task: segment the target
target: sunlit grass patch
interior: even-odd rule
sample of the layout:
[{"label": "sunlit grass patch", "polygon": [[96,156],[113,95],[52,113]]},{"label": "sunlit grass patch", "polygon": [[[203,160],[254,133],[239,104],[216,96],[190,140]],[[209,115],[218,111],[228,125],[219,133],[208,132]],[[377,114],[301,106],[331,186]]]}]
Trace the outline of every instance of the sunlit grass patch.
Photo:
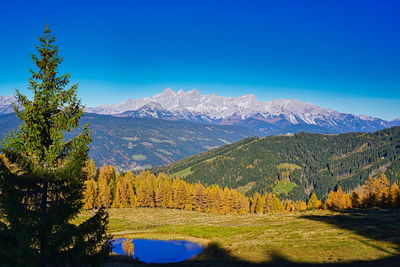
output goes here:
[{"label": "sunlit grass patch", "polygon": [[297,186],[296,184],[292,182],[288,182],[280,181],[273,187],[273,192],[278,195],[284,194],[286,195]]},{"label": "sunlit grass patch", "polygon": [[193,172],[189,166],[188,168],[186,168],[181,171],[175,173],[170,176],[183,178],[185,177],[193,173]]}]

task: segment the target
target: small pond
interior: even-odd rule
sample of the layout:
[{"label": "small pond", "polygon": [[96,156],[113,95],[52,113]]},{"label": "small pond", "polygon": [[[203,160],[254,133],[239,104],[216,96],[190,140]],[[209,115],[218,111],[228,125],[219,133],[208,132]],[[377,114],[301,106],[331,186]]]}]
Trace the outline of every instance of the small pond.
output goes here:
[{"label": "small pond", "polygon": [[[184,261],[189,259],[197,255],[202,251],[202,247],[196,243],[188,241],[180,240],[159,240],[137,239],[133,239],[132,241],[134,244],[134,258],[138,259],[143,262],[148,263],[171,263]],[[113,247],[112,251],[117,254],[123,255],[125,254],[122,248],[122,243],[125,239],[123,238],[112,240]]]}]

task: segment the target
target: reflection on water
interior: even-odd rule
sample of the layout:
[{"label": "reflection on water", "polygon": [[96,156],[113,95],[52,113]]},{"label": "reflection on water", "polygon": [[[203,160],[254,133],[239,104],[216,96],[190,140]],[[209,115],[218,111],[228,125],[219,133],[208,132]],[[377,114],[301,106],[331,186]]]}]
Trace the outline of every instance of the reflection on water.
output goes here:
[{"label": "reflection on water", "polygon": [[[147,263],[166,263],[179,262],[184,261],[193,257],[200,253],[202,250],[201,246],[195,243],[187,241],[181,240],[169,240],[171,241],[159,240],[133,239],[134,247],[134,253],[133,258],[139,259],[141,261]],[[123,238],[113,240],[113,252],[117,254],[124,255],[124,252],[122,248],[122,243],[125,239]]]}]

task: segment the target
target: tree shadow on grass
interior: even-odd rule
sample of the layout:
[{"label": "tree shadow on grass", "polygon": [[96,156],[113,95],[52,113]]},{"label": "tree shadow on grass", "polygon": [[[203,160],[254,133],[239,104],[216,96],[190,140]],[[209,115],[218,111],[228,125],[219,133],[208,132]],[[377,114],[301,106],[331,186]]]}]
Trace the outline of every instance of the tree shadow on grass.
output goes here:
[{"label": "tree shadow on grass", "polygon": [[389,251],[383,248],[381,248],[366,241],[360,240],[360,242],[381,250],[390,254],[400,256],[400,209],[361,209],[357,210],[339,211],[341,214],[317,215],[306,215],[300,217],[306,219],[323,222],[343,229],[352,231],[356,234],[372,240],[389,242],[393,244],[394,251]]},{"label": "tree shadow on grass", "polygon": [[206,266],[262,266],[266,265],[281,266],[288,266],[291,262],[282,255],[274,251],[272,254],[268,253],[268,255],[272,260],[268,262],[262,263],[254,263],[242,260],[236,257],[216,243],[211,243],[204,249],[202,253],[195,257],[194,259],[178,263],[162,264],[146,264],[134,261],[126,256],[116,255],[111,256],[111,260],[102,267],[131,266],[189,266],[197,266],[201,267]]},{"label": "tree shadow on grass", "polygon": [[143,266],[180,266],[184,267],[188,266],[209,267],[220,267],[237,267],[242,266],[247,267],[270,266],[279,266],[283,267],[288,266],[308,266],[312,267],[317,266],[360,266],[364,267],[387,266],[400,266],[400,258],[397,256],[371,261],[336,262],[332,263],[314,263],[296,262],[289,259],[278,251],[267,252],[266,255],[270,260],[268,261],[257,263],[246,261],[236,257],[228,251],[215,243],[211,243],[197,258],[179,263],[161,264],[148,264],[137,262],[118,256],[102,267],[113,267]]},{"label": "tree shadow on grass", "polygon": [[[266,258],[270,259],[269,261],[258,263],[246,261],[234,256],[233,254],[216,243],[211,244],[203,250],[203,252],[193,259],[184,262],[171,264],[146,264],[134,263],[134,265],[141,266],[212,266],[400,266],[400,209],[394,210],[368,209],[364,210],[360,210],[342,211],[338,214],[316,215],[307,215],[301,216],[301,218],[326,223],[342,229],[349,230],[362,237],[359,241],[364,244],[375,248],[387,253],[388,257],[376,260],[368,261],[337,262],[319,263],[314,263],[294,262],[278,251],[272,251],[266,252]],[[368,242],[368,240],[389,242],[393,244],[391,251]],[[127,265],[119,265],[115,263],[111,265],[105,265],[106,267],[121,266],[129,266]]]},{"label": "tree shadow on grass", "polygon": [[[341,211],[337,214],[317,215],[305,215],[300,217],[305,219],[323,222],[339,228],[351,231],[360,236],[359,242],[384,252],[388,255],[388,257],[376,260],[363,261],[315,263],[294,262],[278,251],[274,251],[266,253],[270,260],[266,262],[258,263],[247,262],[235,257],[230,253],[216,244],[209,246],[200,256],[198,261],[188,261],[180,264],[183,265],[213,266],[400,266],[400,209],[362,209],[358,210]],[[377,241],[385,241],[393,245],[389,250],[383,247],[380,247],[372,242],[368,242],[368,240]]]},{"label": "tree shadow on grass", "polygon": [[[373,261],[362,261],[354,262],[353,264],[373,266],[378,266],[387,265],[400,266],[400,209],[360,209],[358,210],[352,210],[338,211],[339,214],[315,215],[305,215],[300,217],[302,218],[326,223],[342,229],[351,231],[361,237],[358,241],[363,244],[369,246],[386,253],[389,257]],[[389,249],[379,246],[373,243],[373,241],[382,241],[393,244]]]}]

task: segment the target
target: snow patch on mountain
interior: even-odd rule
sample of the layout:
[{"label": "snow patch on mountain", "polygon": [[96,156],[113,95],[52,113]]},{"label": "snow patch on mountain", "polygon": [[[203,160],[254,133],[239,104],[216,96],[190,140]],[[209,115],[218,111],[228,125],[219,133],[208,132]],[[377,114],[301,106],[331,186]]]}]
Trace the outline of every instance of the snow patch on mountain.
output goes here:
[{"label": "snow patch on mountain", "polygon": [[0,114],[6,114],[13,113],[14,111],[13,104],[17,102],[17,99],[14,95],[10,96],[1,96],[0,94]]},{"label": "snow patch on mountain", "polygon": [[85,111],[96,113],[105,114],[119,114],[128,111],[137,110],[151,103],[156,103],[160,106],[154,106],[154,109],[162,109],[173,113],[173,114],[187,118],[194,116],[205,116],[212,120],[227,119],[233,116],[238,116],[243,120],[257,115],[266,118],[264,119],[283,115],[290,123],[295,124],[304,123],[312,125],[318,125],[319,121],[324,121],[333,126],[343,117],[343,114],[333,110],[324,108],[297,100],[292,100],[282,99],[265,102],[257,101],[254,95],[249,94],[238,97],[232,97],[218,96],[214,94],[206,95],[201,95],[199,90],[195,89],[186,92],[182,90],[177,91],[167,88],[159,94],[151,97],[142,98],[137,100],[129,99],[122,103],[111,105],[104,105],[94,108],[89,108]]}]

